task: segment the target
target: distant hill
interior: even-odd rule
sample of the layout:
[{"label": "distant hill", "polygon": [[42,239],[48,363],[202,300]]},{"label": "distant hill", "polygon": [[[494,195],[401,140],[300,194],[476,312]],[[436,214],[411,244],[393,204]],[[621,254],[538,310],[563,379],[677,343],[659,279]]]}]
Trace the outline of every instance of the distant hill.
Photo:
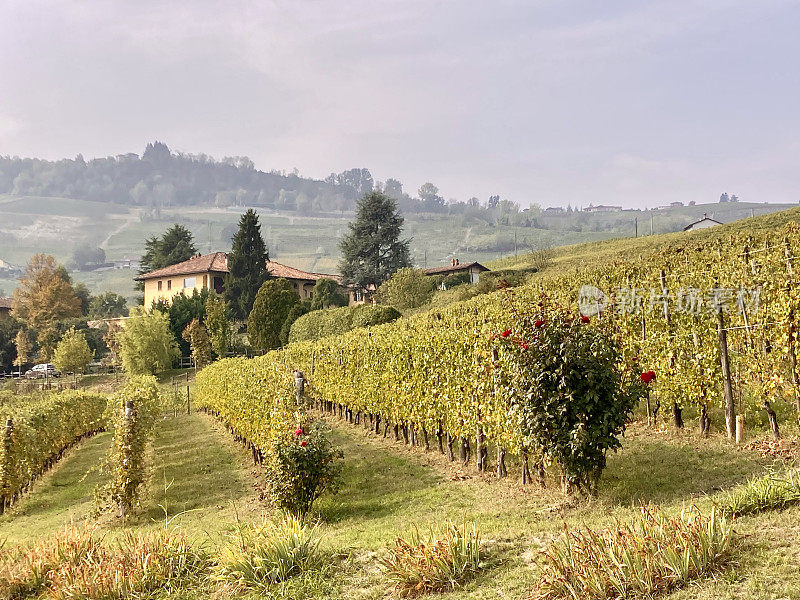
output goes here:
[{"label": "distant hill", "polygon": [[218,160],[204,154],[173,153],[162,141],[147,144],[143,155],[131,153],[86,161],[81,154],[73,159],[50,161],[34,158],[0,157],[0,195],[69,198],[144,208],[153,213],[178,206],[259,207],[294,212],[303,216],[321,216],[353,210],[358,198],[374,189],[379,189],[396,200],[404,213],[490,214],[494,218],[519,213],[519,206],[493,194],[484,204],[474,197],[466,201],[446,203],[435,185],[426,182],[415,197],[405,192],[399,180],[391,178],[382,183],[376,182],[367,168],[353,168],[318,180],[302,177],[296,172],[273,171],[265,172],[257,169],[248,157],[229,157]]}]

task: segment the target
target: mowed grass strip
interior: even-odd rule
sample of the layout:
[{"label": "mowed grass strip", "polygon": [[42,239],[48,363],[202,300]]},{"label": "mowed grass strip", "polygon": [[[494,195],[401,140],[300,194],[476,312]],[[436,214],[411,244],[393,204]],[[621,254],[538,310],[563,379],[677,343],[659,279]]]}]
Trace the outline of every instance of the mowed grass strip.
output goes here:
[{"label": "mowed grass strip", "polygon": [[68,451],[64,458],[49,472],[43,476],[12,510],[0,517],[0,540],[5,540],[10,543],[34,539],[50,534],[66,524],[83,520],[91,516],[94,505],[93,492],[100,480],[99,466],[106,454],[111,440],[111,434],[106,432],[83,441]]}]

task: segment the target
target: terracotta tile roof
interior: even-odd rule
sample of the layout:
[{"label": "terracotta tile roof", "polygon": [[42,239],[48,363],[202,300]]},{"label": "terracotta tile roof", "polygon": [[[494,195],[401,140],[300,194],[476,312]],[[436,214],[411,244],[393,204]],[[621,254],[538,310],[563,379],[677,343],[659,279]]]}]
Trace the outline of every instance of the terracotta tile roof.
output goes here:
[{"label": "terracotta tile roof", "polygon": [[134,278],[136,280],[142,280],[160,277],[166,277],[199,273],[212,272],[227,272],[227,255],[223,252],[217,252],[205,255],[197,255],[185,261],[140,275]]},{"label": "terracotta tile roof", "polygon": [[437,267],[425,269],[423,272],[427,275],[434,275],[452,273],[456,273],[468,270],[471,267],[476,267],[481,271],[488,271],[489,269],[477,262],[473,261],[473,262],[454,265],[449,265],[442,267]]},{"label": "terracotta tile roof", "polygon": [[[209,254],[196,256],[183,262],[137,276],[135,280],[139,280],[211,272],[227,273],[227,255],[222,251]],[[271,276],[289,279],[309,281],[316,281],[323,278],[331,279],[339,283],[340,276],[327,274],[307,272],[272,261],[267,261],[267,268]]]},{"label": "terracotta tile roof", "polygon": [[331,279],[339,283],[341,278],[337,275],[307,272],[279,263],[272,261],[267,261],[267,267],[271,276],[280,278],[293,279],[316,281],[323,278]]},{"label": "terracotta tile roof", "polygon": [[12,307],[12,298],[10,297],[0,297],[0,309],[11,309]]}]

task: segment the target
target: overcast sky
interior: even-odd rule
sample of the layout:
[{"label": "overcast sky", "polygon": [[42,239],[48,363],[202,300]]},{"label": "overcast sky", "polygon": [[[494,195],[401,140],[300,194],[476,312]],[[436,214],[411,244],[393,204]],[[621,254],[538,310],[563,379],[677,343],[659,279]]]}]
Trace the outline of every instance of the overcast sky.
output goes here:
[{"label": "overcast sky", "polygon": [[376,179],[398,178],[412,194],[426,180],[436,184],[445,198],[486,197],[494,192],[524,205],[610,203],[645,207],[676,200],[715,201],[724,190],[748,201],[793,202],[800,200],[800,2],[779,0],[535,1],[342,0],[269,2],[137,1],[47,2],[1,0],[0,5],[0,154],[54,158],[141,153],[149,140],[164,140],[173,150],[217,156],[248,155],[261,170],[298,168],[301,174],[317,178],[352,167],[368,167]]}]

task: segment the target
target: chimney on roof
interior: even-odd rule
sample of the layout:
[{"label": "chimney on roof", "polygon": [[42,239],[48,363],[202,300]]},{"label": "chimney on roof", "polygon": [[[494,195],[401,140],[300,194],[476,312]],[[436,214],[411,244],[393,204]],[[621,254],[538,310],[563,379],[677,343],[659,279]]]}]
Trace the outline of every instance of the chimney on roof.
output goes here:
[{"label": "chimney on roof", "polygon": [[459,260],[457,257],[455,260],[455,264],[457,267],[460,263],[459,264]]},{"label": "chimney on roof", "polygon": [[703,219],[706,219],[707,217],[707,213],[703,213]]},{"label": "chimney on roof", "polygon": [[451,266],[455,266],[455,258],[452,258],[451,261]]}]

